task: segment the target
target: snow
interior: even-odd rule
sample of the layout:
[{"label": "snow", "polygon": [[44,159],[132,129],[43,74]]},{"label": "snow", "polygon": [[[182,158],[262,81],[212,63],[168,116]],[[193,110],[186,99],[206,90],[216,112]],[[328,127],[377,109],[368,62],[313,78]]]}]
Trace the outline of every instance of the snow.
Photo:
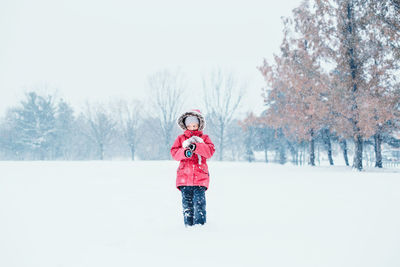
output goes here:
[{"label": "snow", "polygon": [[281,266],[329,266],[336,267],[400,266],[400,212],[400,169],[385,169],[380,173],[372,168],[360,173],[344,166],[326,167],[308,167],[284,166],[260,163],[226,162],[209,161],[209,168],[211,176],[210,189],[206,192],[207,202],[207,225],[190,228],[184,228],[180,193],[175,187],[175,172],[179,162],[171,161],[156,161],[18,162],[2,162],[0,166],[0,266],[8,267],[103,266]]}]

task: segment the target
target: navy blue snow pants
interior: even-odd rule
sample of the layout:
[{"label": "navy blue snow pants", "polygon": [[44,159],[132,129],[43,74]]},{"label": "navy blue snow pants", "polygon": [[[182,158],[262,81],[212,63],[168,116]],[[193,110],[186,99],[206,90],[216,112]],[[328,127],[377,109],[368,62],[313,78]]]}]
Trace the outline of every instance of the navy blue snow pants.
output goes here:
[{"label": "navy blue snow pants", "polygon": [[181,190],[182,196],[183,213],[185,226],[191,226],[197,224],[203,225],[206,221],[206,200],[205,195],[206,187],[202,186],[180,186],[179,189]]}]

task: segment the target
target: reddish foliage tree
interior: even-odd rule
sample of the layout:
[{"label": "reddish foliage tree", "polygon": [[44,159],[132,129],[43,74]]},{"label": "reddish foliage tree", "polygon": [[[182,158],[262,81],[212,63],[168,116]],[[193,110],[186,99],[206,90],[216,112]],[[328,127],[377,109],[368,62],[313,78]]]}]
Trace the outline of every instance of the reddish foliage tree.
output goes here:
[{"label": "reddish foliage tree", "polygon": [[315,155],[314,151],[315,135],[323,126],[323,124],[329,112],[329,107],[327,104],[328,87],[326,82],[327,78],[322,69],[320,63],[319,56],[321,52],[318,42],[318,38],[315,37],[317,21],[310,11],[305,1],[300,7],[294,10],[294,19],[285,19],[285,25],[284,38],[281,47],[282,56],[275,56],[275,61],[273,66],[269,65],[267,61],[259,68],[268,85],[264,92],[265,102],[269,108],[266,117],[270,124],[276,128],[282,128],[286,135],[290,136],[299,141],[308,140],[310,145],[309,153],[310,165],[315,166]]},{"label": "reddish foliage tree", "polygon": [[382,167],[380,148],[380,143],[382,139],[382,133],[389,130],[390,121],[396,119],[395,108],[399,93],[394,90],[396,82],[395,72],[399,70],[399,18],[394,1],[388,0],[381,1],[337,0],[314,0],[317,14],[326,14],[319,17],[319,34],[322,38],[321,43],[324,51],[322,55],[331,61],[335,67],[331,78],[335,88],[332,95],[335,103],[334,108],[337,116],[335,125],[338,131],[344,136],[353,137],[355,144],[355,151],[353,167],[362,170],[362,160],[363,140],[372,136],[375,136],[376,166]]},{"label": "reddish foliage tree", "polygon": [[[313,166],[313,141],[315,133],[321,128],[334,130],[344,141],[348,138],[353,138],[355,145],[353,167],[362,171],[362,156],[364,139],[375,137],[376,167],[382,167],[381,150],[382,135],[393,130],[399,118],[399,83],[396,75],[399,71],[400,49],[400,28],[399,3],[393,0],[374,1],[348,0],[314,0],[312,7],[307,0],[298,8],[293,11],[293,19],[285,19],[284,37],[281,47],[281,55],[276,57],[272,65],[265,61],[260,70],[267,83],[264,97],[268,110],[267,120],[272,126],[283,128],[287,134],[293,135],[299,140],[308,140],[310,144],[310,162]],[[343,142],[345,152],[348,146]]]}]

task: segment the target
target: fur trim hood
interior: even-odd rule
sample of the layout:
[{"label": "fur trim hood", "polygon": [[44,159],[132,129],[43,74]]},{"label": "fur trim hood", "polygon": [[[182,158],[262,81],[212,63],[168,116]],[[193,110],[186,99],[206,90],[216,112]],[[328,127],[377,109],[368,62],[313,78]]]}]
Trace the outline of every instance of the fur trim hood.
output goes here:
[{"label": "fur trim hood", "polygon": [[187,129],[184,123],[184,119],[188,116],[196,116],[199,120],[199,127],[198,131],[203,131],[206,125],[205,119],[201,112],[197,109],[193,109],[184,113],[177,119],[177,123],[182,130],[187,130]]}]

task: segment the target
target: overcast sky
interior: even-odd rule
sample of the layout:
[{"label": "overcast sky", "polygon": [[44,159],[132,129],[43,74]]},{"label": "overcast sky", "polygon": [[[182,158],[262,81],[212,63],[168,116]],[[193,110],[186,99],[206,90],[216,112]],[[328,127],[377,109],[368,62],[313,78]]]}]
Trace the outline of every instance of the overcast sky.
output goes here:
[{"label": "overcast sky", "polygon": [[[26,91],[35,90],[54,93],[65,99],[77,109],[87,101],[104,102],[117,97],[145,99],[148,91],[148,76],[160,70],[167,69],[175,70],[179,68],[187,77],[189,95],[201,89],[201,76],[217,68],[234,72],[238,79],[247,83],[247,96],[243,104],[242,111],[252,110],[259,113],[262,109],[262,100],[260,93],[264,83],[257,67],[261,65],[264,58],[271,59],[273,54],[278,52],[282,36],[282,27],[281,16],[289,16],[292,9],[300,4],[301,0],[261,1],[253,0],[241,1],[223,0],[225,1],[209,0],[198,1],[158,0],[135,1],[129,0],[68,0],[64,1],[50,0],[0,0],[0,88],[1,92],[0,107],[0,114],[3,115],[5,110],[18,102]],[[202,107],[201,103],[195,106]]]}]

